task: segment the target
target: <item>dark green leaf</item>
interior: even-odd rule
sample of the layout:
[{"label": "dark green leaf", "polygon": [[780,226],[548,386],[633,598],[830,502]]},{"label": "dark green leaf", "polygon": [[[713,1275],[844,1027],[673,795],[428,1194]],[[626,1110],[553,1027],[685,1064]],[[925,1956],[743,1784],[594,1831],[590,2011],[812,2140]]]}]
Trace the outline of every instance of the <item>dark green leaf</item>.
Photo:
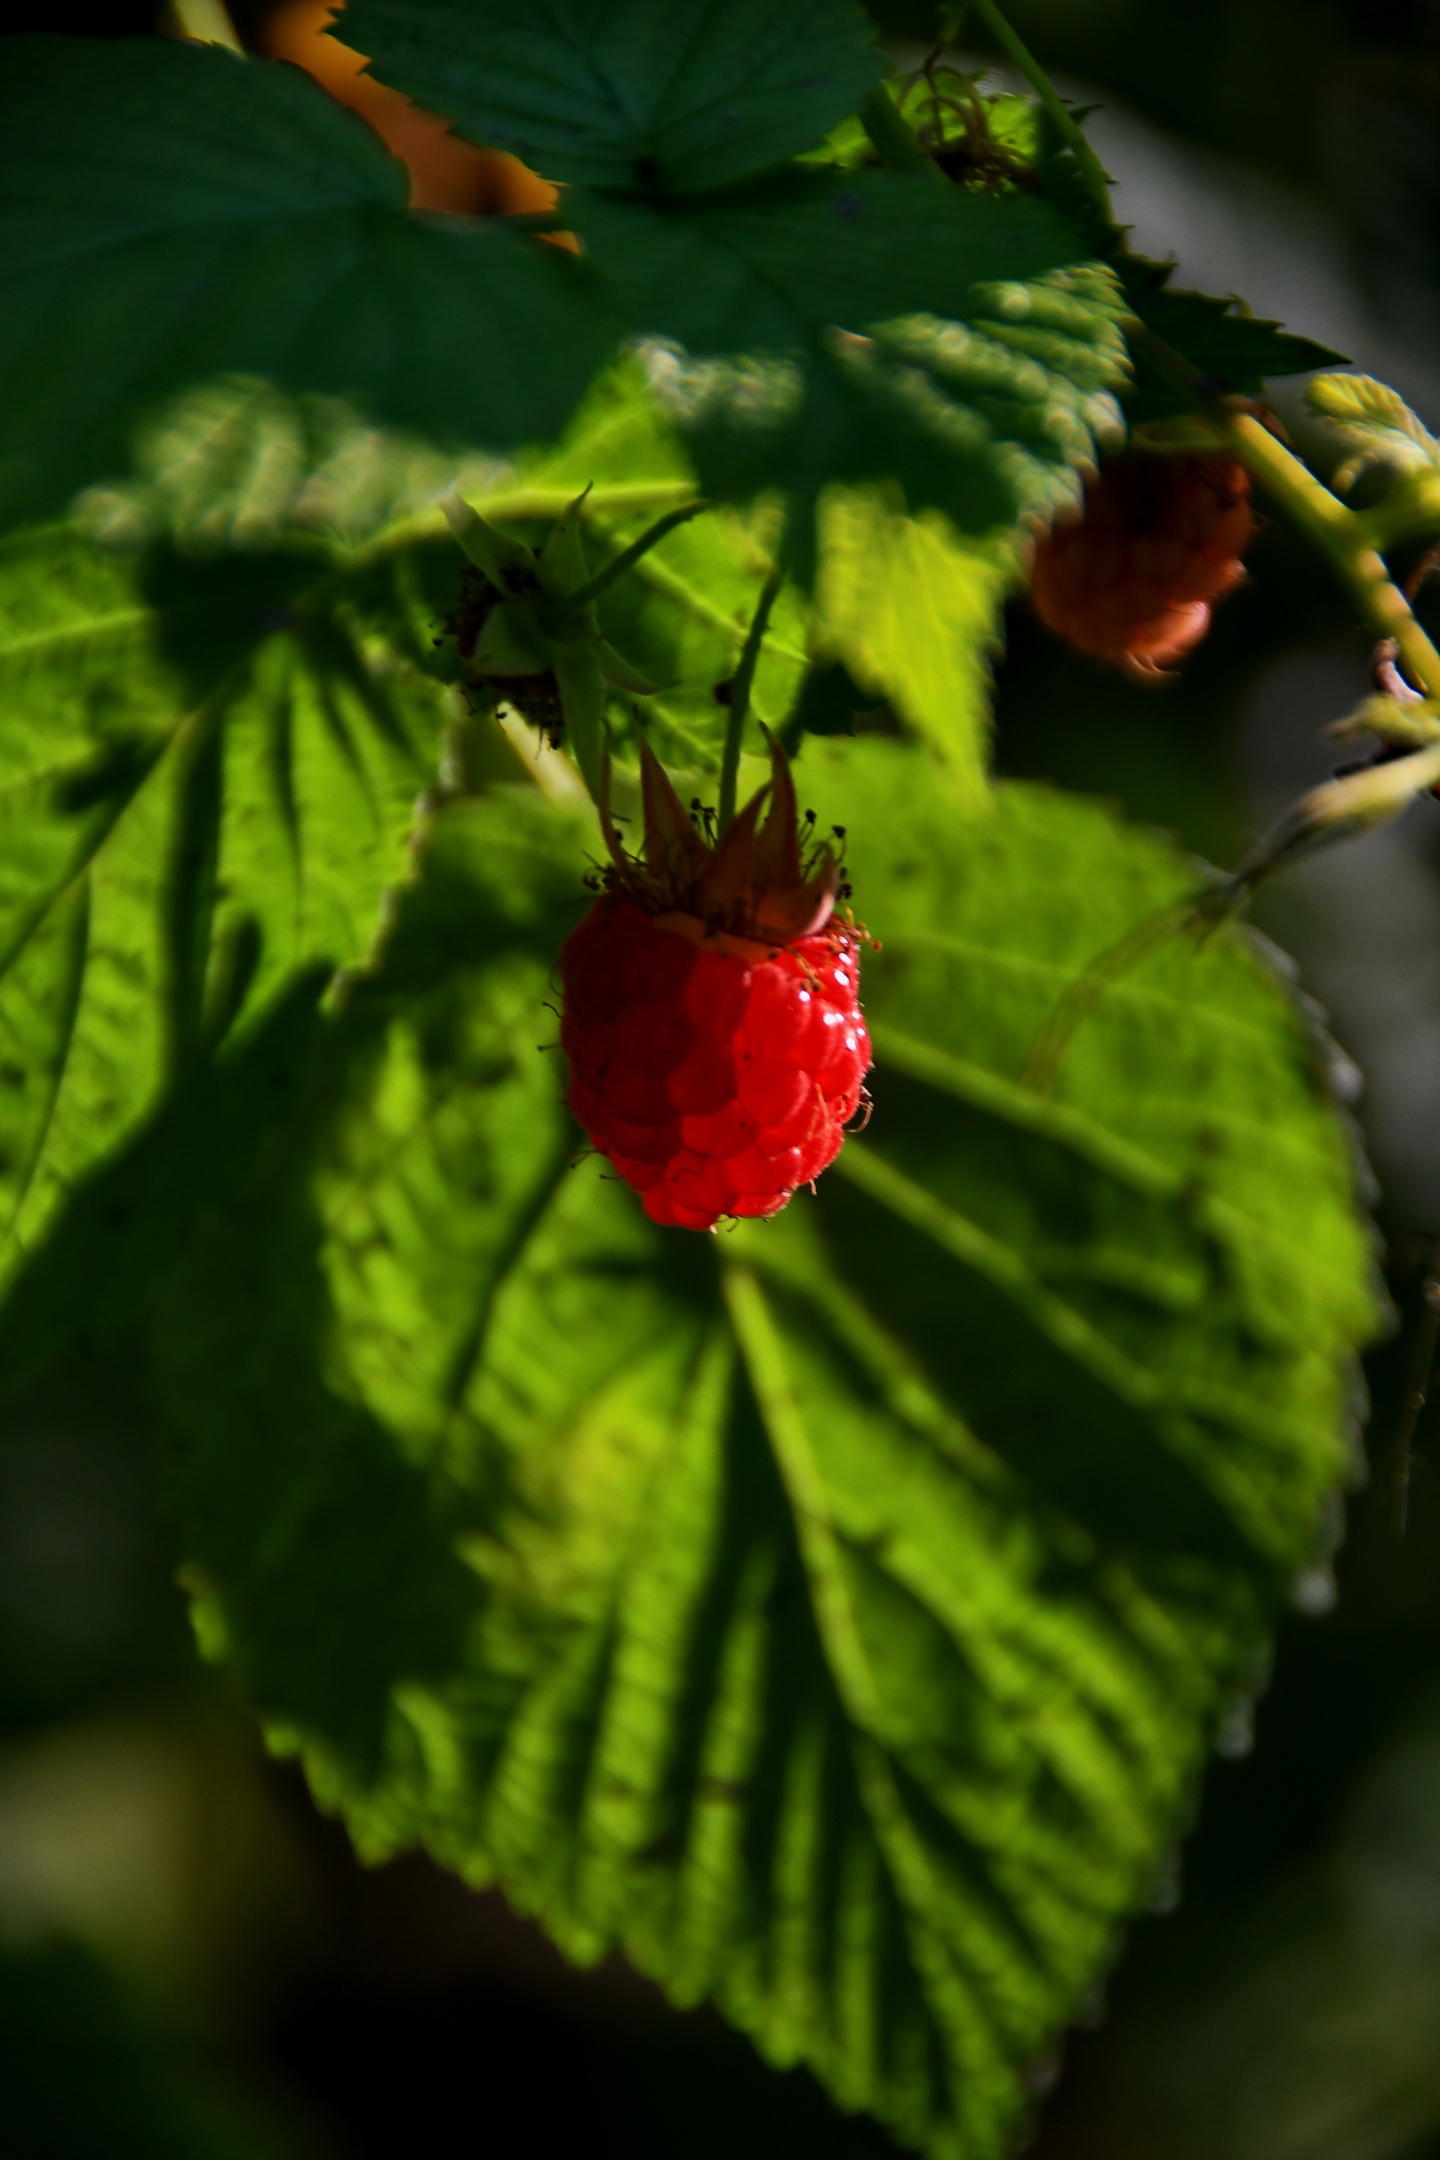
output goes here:
[{"label": "dark green leaf", "polygon": [[7,298],[0,338],[0,514],[11,521],[60,507],[71,489],[121,462],[135,418],[182,383],[231,370],[270,375],[294,387],[357,396],[388,421],[446,439],[504,447],[554,432],[603,358],[606,337],[574,263],[559,251],[484,222],[423,218],[406,211],[406,173],[367,128],[296,69],[166,40],[8,39],[0,106],[0,264]]},{"label": "dark green leaf", "polygon": [[[666,204],[617,199],[578,189],[566,203],[589,254],[611,282],[630,328],[672,338],[695,354],[804,350],[830,325],[860,333],[895,317],[923,313],[966,321],[978,298],[997,322],[1025,323],[1027,311],[1017,303],[1008,311],[1002,294],[976,296],[975,286],[1035,278],[1085,261],[1072,227],[1048,206],[1024,196],[981,196],[933,184],[919,176],[808,170],[703,203]],[[1086,322],[1075,333],[1095,344],[1100,335]]]},{"label": "dark green leaf", "polygon": [[1323,1504],[1345,1462],[1350,1349],[1374,1323],[1367,1240],[1352,1206],[1350,1156],[1289,997],[1238,935],[1167,949],[1113,991],[1074,1042],[1052,1099],[1014,1077],[1058,993],[1095,951],[1185,888],[1189,867],[1096,809],[1018,786],[972,817],[923,755],[875,742],[806,755],[801,784],[824,818],[846,822],[859,903],[882,948],[865,963],[878,1058],[873,1126],[779,1221],[710,1240],[657,1231],[594,1159],[575,1166],[547,1006],[558,940],[577,915],[583,824],[516,792],[447,813],[376,981],[351,1000],[338,1099],[192,1242],[157,1315],[157,1354],[189,1503],[206,1638],[247,1672],[273,1725],[372,1856],[422,1841],[474,1881],[497,1880],[578,1958],[619,1945],[681,2003],[713,1996],[775,2062],[809,2062],[837,2094],[937,2155],[995,2155],[1025,2109],[1025,2068],[1072,2011],[1186,1818],[1210,1731],[1252,1668],[1276,1594],[1309,1559]]},{"label": "dark green leaf", "polygon": [[1094,461],[1097,440],[1119,433],[1113,394],[1127,377],[1110,273],[1086,263],[1073,229],[1046,205],[1023,195],[983,196],[902,175],[810,172],[757,196],[672,208],[584,195],[572,205],[576,226],[634,330],[674,342],[653,352],[653,379],[692,445],[706,490],[733,498],[779,483],[811,499],[830,481],[897,477],[912,508],[938,505],[967,533],[1007,532],[1073,498],[1075,469]]},{"label": "dark green leaf", "polygon": [[[1269,378],[1343,364],[1343,356],[1313,341],[1284,330],[1278,323],[1252,316],[1234,296],[1219,298],[1169,287],[1174,266],[1120,254],[1116,260],[1128,303],[1140,320],[1216,384],[1235,393],[1258,393]],[[1187,400],[1158,374],[1140,353],[1135,389],[1129,404],[1135,421],[1161,418],[1188,409]]]},{"label": "dark green leaf", "polygon": [[344,38],[370,55],[375,75],[454,120],[473,139],[514,153],[552,179],[682,194],[719,187],[809,148],[849,111],[884,70],[868,24],[851,0],[533,0],[353,0],[344,18]]}]

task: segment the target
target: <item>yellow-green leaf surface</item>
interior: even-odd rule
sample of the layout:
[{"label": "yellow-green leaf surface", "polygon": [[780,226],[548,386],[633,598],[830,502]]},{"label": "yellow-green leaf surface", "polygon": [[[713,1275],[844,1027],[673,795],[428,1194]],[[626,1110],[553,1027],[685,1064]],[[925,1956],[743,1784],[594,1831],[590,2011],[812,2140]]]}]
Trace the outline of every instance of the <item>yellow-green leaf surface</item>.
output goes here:
[{"label": "yellow-green leaf surface", "polygon": [[366,612],[405,623],[405,565],[357,565],[348,575],[321,549],[203,562],[159,544],[137,556],[107,552],[66,527],[12,536],[0,546],[0,1131],[0,1273],[34,1246],[70,1190],[134,1132],[191,1066],[268,1007],[302,972],[362,962],[379,932],[384,892],[405,877],[417,798],[433,774],[447,710],[443,691],[418,674],[406,640],[377,641]]},{"label": "yellow-green leaf surface", "polygon": [[945,761],[966,796],[981,797],[989,760],[991,657],[999,642],[1001,606],[1014,571],[1013,549],[962,539],[938,511],[911,516],[882,489],[830,489],[822,499],[818,519],[819,559],[812,648],[817,658],[839,660],[857,684],[889,702],[898,717]]},{"label": "yellow-green leaf surface", "polygon": [[1087,1020],[1049,1096],[1019,1084],[1027,1048],[1076,970],[1192,876],[1170,849],[1086,804],[1017,784],[977,815],[922,752],[876,739],[801,759],[805,795],[848,827],[877,1057],[872,1124],[778,1221],[708,1238],[655,1230],[566,1122],[550,999],[589,826],[516,789],[447,812],[376,981],[356,989],[305,1118],[197,1238],[155,1312],[156,1359],[177,1454],[204,1640],[238,1665],[272,1727],[373,1857],[421,1842],[474,1882],[497,1882],[578,1959],[619,1947],[683,2004],[714,1998],[774,2063],[808,2063],[844,2106],[871,2109],[907,2144],[955,2159],[1000,2153],[1026,2110],[1026,2070],[1073,2011],[1184,1825],[1216,1719],[1249,1684],[1274,1605],[1305,1565],[1346,1457],[1352,1354],[1377,1316],[1349,1149],[1291,997],[1237,934],[1158,953]]},{"label": "yellow-green leaf surface", "polygon": [[[612,696],[609,719],[620,755],[631,754],[637,717],[664,761],[681,769],[718,771],[727,718],[723,689],[733,675],[779,539],[779,505],[764,501],[744,508],[719,503],[670,533],[600,598],[600,626],[611,643],[658,691],[642,700]],[[513,485],[579,501],[577,514],[592,574],[646,530],[664,508],[702,494],[689,453],[637,363],[629,361],[598,382],[559,444],[518,464]],[[807,662],[808,608],[792,585],[781,594],[761,650],[754,687],[748,748],[764,753],[756,722],[778,730],[795,702]],[[511,523],[537,545],[547,526]]]},{"label": "yellow-green leaf surface", "polygon": [[[814,596],[785,584],[759,654],[747,748],[764,754],[756,723],[779,730],[793,711],[807,666],[841,661],[856,684],[947,763],[957,789],[978,802],[985,789],[989,747],[990,656],[999,639],[1001,606],[1016,569],[1012,544],[963,537],[938,510],[909,515],[899,494],[875,488],[832,487],[818,505]],[[601,622],[613,644],[661,689],[653,699],[612,701],[611,725],[623,750],[638,716],[663,760],[701,772],[717,769],[728,714],[723,700],[781,535],[781,504],[764,496],[745,510],[721,502],[669,535],[601,600]],[[597,386],[558,448],[519,467],[515,481],[549,489],[593,490],[579,510],[593,568],[646,528],[666,486],[700,491],[686,443],[638,367],[629,363]],[[645,508],[623,509],[626,488],[651,495]]]}]

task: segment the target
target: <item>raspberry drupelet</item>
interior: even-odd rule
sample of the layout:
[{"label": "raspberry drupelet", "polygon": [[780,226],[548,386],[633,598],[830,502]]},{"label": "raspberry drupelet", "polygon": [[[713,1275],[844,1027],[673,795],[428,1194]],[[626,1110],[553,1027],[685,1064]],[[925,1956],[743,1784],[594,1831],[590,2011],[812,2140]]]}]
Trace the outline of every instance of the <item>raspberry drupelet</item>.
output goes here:
[{"label": "raspberry drupelet", "polygon": [[802,863],[793,784],[783,752],[773,750],[773,777],[714,846],[697,830],[648,747],[642,745],[645,834],[641,858],[626,855],[601,804],[612,861],[607,889],[567,941],[560,962],[564,1006],[561,1039],[570,1067],[569,1106],[590,1140],[637,1193],[652,1221],[701,1232],[724,1217],[771,1217],[833,1161],[861,1101],[872,1054],[858,1002],[860,936],[834,919],[839,867],[825,845]]},{"label": "raspberry drupelet", "polygon": [[1091,657],[1114,663],[1137,680],[1153,682],[1202,640],[1209,627],[1214,603],[1244,580],[1242,554],[1253,536],[1248,476],[1239,462],[1224,456],[1173,456],[1133,453],[1108,462],[1087,487],[1082,515],[1059,526],[1038,545],[1032,569],[1031,602],[1045,626]]}]

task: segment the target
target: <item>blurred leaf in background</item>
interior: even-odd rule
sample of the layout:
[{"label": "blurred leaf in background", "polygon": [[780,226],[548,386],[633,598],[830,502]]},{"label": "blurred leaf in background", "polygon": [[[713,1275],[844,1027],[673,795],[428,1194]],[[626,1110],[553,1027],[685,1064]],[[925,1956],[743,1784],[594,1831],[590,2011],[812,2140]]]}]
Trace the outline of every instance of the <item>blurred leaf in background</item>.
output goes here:
[{"label": "blurred leaf in background", "polygon": [[[1081,1910],[1107,1868],[1139,1872],[1161,1816],[1177,1830],[1174,1811],[1185,1749],[1198,1747],[1197,1705],[1219,1714],[1223,1731],[1238,1723],[1255,1680],[1252,1590],[1263,1577],[1265,1595],[1310,1557],[1294,1526],[1309,1517],[1314,1490],[1335,1465],[1334,1367],[1325,1363],[1326,1325],[1342,1303],[1341,1279],[1360,1279],[1355,1255],[1325,1266],[1336,1255],[1322,1222],[1289,1220],[1288,1200],[1297,1188],[1285,1151],[1271,1145],[1274,1119],[1263,1120],[1263,1231],[1236,1228],[1228,1179],[1257,1158],[1236,1122],[1217,1149],[1182,1115],[1174,1132],[1143,1131],[1122,1083],[1134,1063],[1144,998],[1121,1002],[1098,1040],[1082,1048],[1052,1126],[1027,1125],[1006,1086],[1046,998],[1025,988],[1035,922],[1003,922],[1006,845],[1020,847],[1021,803],[1044,799],[1016,790],[1001,835],[974,855],[994,876],[991,951],[954,950],[954,889],[937,894],[926,882],[922,863],[871,863],[867,881],[877,896],[873,927],[886,938],[887,955],[874,964],[876,1012],[892,1030],[877,1085],[914,1113],[914,1148],[878,1127],[870,1152],[854,1149],[855,1176],[809,1209],[775,1243],[774,1266],[758,1268],[760,1291],[776,1310],[795,1311],[795,1352],[834,1426],[822,1436],[835,1528],[868,1618],[880,1611],[886,1639],[911,1646],[899,1694],[912,1727],[884,1746],[900,1754],[924,1747],[947,1686],[959,1685],[993,1741],[995,1785],[973,1801],[988,1862],[1004,1880],[997,1923],[1004,1937],[1007,1919],[1022,1910],[1095,1936],[1115,1902]],[[565,1172],[553,1077],[520,1013],[539,988],[557,923],[580,898],[545,880],[511,897],[501,961],[481,996],[452,994],[418,980],[385,1007],[384,990],[355,1024],[374,1030],[358,1093],[296,1099],[295,1074],[310,1070],[314,983],[300,979],[270,1017],[295,1019],[297,1044],[272,1068],[283,1075],[274,1098],[316,1121],[300,1134],[309,1176],[302,1205],[268,1210],[265,1164],[236,1213],[235,1192],[252,1176],[258,1136],[250,1130],[228,1165],[235,1183],[220,1194],[191,1181],[184,1148],[166,1159],[142,1143],[129,1154],[113,1181],[101,1180],[77,1226],[96,1238],[95,1317],[98,1332],[129,1299],[143,1295],[146,1279],[126,1280],[133,1220],[142,1216],[150,1256],[163,1258],[198,1206],[209,1212],[171,1283],[165,1355],[172,1440],[191,1434],[205,1404],[214,1411],[213,1433],[236,1432],[248,1406],[262,1405],[233,1461],[200,1450],[200,1459],[171,1449],[170,1472],[185,1481],[205,1571],[187,1579],[200,1592],[212,1649],[228,1641],[269,1699],[298,1729],[333,1712],[328,1738],[360,1785],[386,1747],[387,1784],[362,1800],[377,1847],[423,1821],[436,1843],[476,1868],[481,1842],[475,1766],[525,1698],[529,1728],[559,1753],[528,1756],[518,1745],[510,1755],[513,1778],[554,1772],[553,1846],[500,1840],[508,1873],[532,1901],[580,1932],[616,1929],[614,1915],[628,1896],[638,1809],[633,1794],[603,1786],[577,1793],[571,1766],[591,1744],[585,1719],[618,1703],[609,1761],[627,1771],[648,1675],[625,1663],[643,1629],[633,1624],[674,1599],[674,1555],[695,1560],[678,1526],[656,1561],[643,1540],[609,1602],[615,1557],[577,1531],[571,1483],[547,1481],[534,1470],[527,1444],[551,1426],[571,1434],[573,1490],[606,1524],[632,1510],[637,1464],[626,1432],[643,1440],[664,1390],[616,1382],[620,1414],[587,1419],[539,1386],[549,1364],[503,1362],[478,1396],[470,1386],[478,1332],[567,1342],[567,1322],[579,1328],[597,1276],[638,1316],[642,1351],[646,1313],[674,1332],[677,1315],[724,1343],[729,1323],[695,1260],[694,1279],[677,1263],[663,1264],[644,1230],[624,1234],[592,1171]],[[1333,598],[1287,552],[1283,536],[1266,542],[1286,599],[1241,597],[1174,699],[1141,701],[1108,681],[1058,660],[1039,634],[1016,617],[1010,662],[1001,691],[1001,759],[1015,770],[1117,793],[1132,808],[1225,855],[1246,815],[1228,764],[1224,717],[1240,696],[1240,682],[1286,643],[1325,629],[1334,618]],[[1163,21],[1152,8],[1031,6],[1017,11],[1022,25],[1048,57],[1103,85],[1117,84],[1164,121],[1307,178],[1324,170],[1321,142],[1304,90],[1343,50],[1327,12],[1202,8],[1199,18]],[[963,1436],[977,1507],[988,1501],[1012,1524],[1013,1538],[979,1538],[951,1577],[966,1580],[981,1556],[997,1575],[1038,1551],[1045,1597],[1035,1610],[1096,1604],[1096,1656],[1087,1681],[1108,1705],[1090,1734],[1029,1725],[1017,1737],[997,1709],[1025,1695],[1017,1672],[1035,1677],[1010,1633],[1014,1612],[1004,1598],[962,1627],[947,1604],[938,1636],[904,1602],[914,1592],[915,1527],[898,1481],[894,1522],[866,1517],[845,1478],[848,1448],[924,1452],[947,1419]],[[309,407],[297,439],[293,414],[250,440],[281,443],[281,455],[230,467],[220,523],[203,499],[211,477],[191,496],[160,499],[148,474],[88,506],[92,520],[133,518],[131,541],[149,554],[119,559],[124,575],[149,575],[149,565],[168,562],[178,584],[231,574],[238,565],[242,598],[279,555],[288,576],[337,573],[305,555],[340,494],[328,409]],[[700,527],[676,536],[659,555],[655,581],[627,605],[626,630],[656,653],[715,662],[721,680],[762,565],[755,530],[739,518],[725,532],[725,549],[701,558]],[[856,607],[826,649],[842,723],[869,698],[888,700],[904,724],[936,732],[935,714],[963,699],[967,742],[983,740],[976,652],[995,599],[987,562],[979,563],[965,668],[937,667],[930,680]],[[1162,1549],[1145,1557],[1113,1641],[1107,1635],[1118,1593],[1111,1565],[1136,1566],[1132,1528],[1125,1516],[1126,1477],[1101,1478],[1089,1494],[1064,1481],[1069,1443],[1095,1428],[1134,1436],[1136,1458],[1157,1450],[1179,1495],[1173,1519],[1200,1523],[1217,1549]],[[675,2064],[695,2083],[674,2104],[657,2147],[667,2153],[710,2136],[727,2086],[752,2091],[758,2116],[779,2121],[796,2084],[741,2070],[735,2053],[722,2072],[693,2067],[703,2060],[693,2027],[665,2026],[635,2083],[650,2093],[675,2080]],[[1046,1390],[1055,1444],[1033,1459],[1034,1407],[995,1393],[993,1345],[983,1344],[970,1372],[925,1298],[910,1301],[906,1286],[963,1276],[989,1298],[1005,1342],[1022,1344],[1026,1379]],[[1053,915],[1046,915],[1046,964],[1058,979],[1084,956],[1070,895],[1113,829],[1098,813],[1075,807],[1048,822],[1037,806],[1026,855],[1028,885],[1037,859],[1052,866]],[[388,589],[382,608],[366,615],[358,601],[356,643],[369,682],[378,645],[433,721],[433,741],[454,709],[442,704],[419,645],[430,588],[422,575],[402,608]],[[1344,1747],[1324,1759],[1294,1739],[1270,1772],[1276,1850],[1250,1867],[1257,1880],[1271,1861],[1323,1833],[1324,1805],[1288,1792],[1287,1779],[1329,1789],[1345,1774]],[[1038,2021],[1029,2008],[1053,1983],[1028,1937],[1001,1960],[1018,1994],[1002,1988],[997,2060],[1007,2058],[1006,2079],[985,2089],[997,2116],[1014,2106],[1014,2067]],[[358,2150],[410,2150],[449,2131],[423,2079],[407,2078],[408,2059],[397,2053],[395,2084],[404,2086],[386,2146],[382,2103],[368,2122],[349,2108],[347,2133]],[[1263,1056],[1253,1069],[1230,1043],[1219,1063],[1238,1057],[1230,1078],[1234,1101],[1256,1091],[1282,1124],[1318,1095],[1300,1035],[1287,1033],[1274,1071]],[[19,1579],[53,1589],[59,1631],[81,1632],[87,1599],[105,1579],[105,1565],[46,1566],[44,1535],[28,1531]],[[364,2028],[346,1994],[342,1954],[314,1987],[364,2032],[370,2085],[384,2100],[386,2059],[405,2018],[400,1986],[386,2000],[391,2012]],[[789,2150],[884,2150],[880,2133],[840,2123],[806,2087]],[[1149,1764],[1148,1822],[1102,1800],[1107,1749],[1133,1744]],[[1373,1690],[1397,1639],[1428,1643],[1427,1621],[1413,1614],[1378,1642],[1352,1650],[1351,1695]],[[430,484],[422,463],[396,478],[383,456],[366,467],[388,515],[425,507]],[[1003,1041],[970,1040],[963,1025],[965,982],[994,978]],[[577,1266],[565,1266],[545,1244],[547,1209],[571,1209],[593,1222]],[[1148,1393],[1124,1360],[1139,1312],[1165,1336],[1158,1385]],[[1174,858],[1127,840],[1135,850],[1132,899],[1174,891],[1183,873]],[[1013,1796],[1025,1785],[1025,1765],[1073,1749],[1056,1783],[1085,1803],[1060,1830],[1045,1811],[1069,1804],[1036,1770],[1040,1801]],[[672,698],[662,715],[676,742],[713,742],[720,709]],[[1077,2136],[1094,2134],[1110,2160],[1130,2119],[1134,2087],[1096,2107]],[[799,662],[777,648],[761,678],[761,715],[786,709]],[[474,1427],[505,1436],[505,1475],[494,1487],[472,1479]],[[1214,1368],[1241,1373],[1240,1396],[1249,1388],[1265,1410],[1253,1419],[1205,1393]],[[1285,1657],[1310,1658],[1312,1680],[1333,1653],[1333,1623],[1287,1639]],[[520,1146],[495,1147],[487,1122],[492,1105],[525,1100]],[[420,914],[398,964],[424,971],[425,940],[458,934],[454,925]],[[702,1359],[681,1421],[697,1451],[720,1425],[707,1425]],[[554,1632],[525,1644],[505,1628],[513,1612],[533,1616],[537,1576]],[[130,2015],[109,1996],[106,2007],[75,2012],[70,2029],[73,2065],[93,2027]],[[557,2152],[602,2136],[583,2116],[562,2125],[543,2116],[539,2147],[548,2133]],[[495,1525],[517,1513],[532,1533],[509,1575]],[[271,1340],[272,1357],[243,1333],[247,1313],[285,1306]],[[702,620],[688,595],[698,584],[724,584],[724,622]],[[735,1459],[763,1459],[752,1417],[724,1428]],[[763,1984],[741,1960],[732,1987],[754,2006],[754,2021],[769,2016]],[[368,1555],[344,1534],[356,1507],[385,1525]],[[765,1519],[796,1572],[792,1514],[775,1501]],[[1331,1137],[1320,1144],[1327,1195],[1339,1195],[1348,1173]],[[1213,2082],[1217,2140],[1240,2110],[1223,2072]],[[1194,2012],[1179,2011],[1161,2051],[1188,2060]],[[477,1651],[462,1623],[483,1589],[492,1633]],[[1279,1012],[1274,987],[1258,971],[1244,977],[1256,1011]],[[470,2081],[475,2025],[457,2017],[453,2053]],[[928,530],[901,530],[893,553],[898,581]],[[699,1793],[706,1822],[725,1818],[725,1776]],[[803,1907],[776,1953],[804,1966]],[[429,2032],[445,2030],[445,2000],[415,1988]],[[638,1867],[661,1879],[673,1865],[674,1841],[656,1855],[640,1847]],[[1369,2115],[1411,2139],[1422,2118],[1407,2097],[1408,2113]],[[819,1655],[805,1668],[822,1694],[836,1686],[833,1657]],[[1197,1101],[1214,1083],[1209,1050],[1196,1048],[1194,1090]],[[653,1908],[625,1919],[637,1940],[660,1941]],[[275,1057],[274,1042],[258,1025],[236,1056]],[[575,2015],[603,2030],[603,1979]],[[71,1680],[35,1682],[38,1706],[65,1699]],[[557,2060],[575,2059],[560,2012],[550,2013]],[[1294,1397],[1294,1418],[1277,1454],[1275,1404]],[[902,2064],[892,2086],[907,2108],[921,2082]],[[40,1270],[32,1280],[37,1302],[15,1311],[26,1324],[43,1313],[45,1284]],[[1174,2116],[1205,2109],[1181,2074]],[[877,755],[861,769],[873,777],[901,745],[856,745]],[[611,2126],[623,2116],[613,2084],[594,2116]],[[803,1809],[786,1855],[803,1879]],[[601,1345],[623,1367],[635,1344],[627,1332]],[[739,2115],[732,2135],[761,2150],[753,2121]],[[805,1283],[822,1283],[830,1309],[809,1311]],[[774,2052],[816,2045],[770,2028]],[[191,1100],[191,1139],[217,1098]],[[1358,1759],[1375,1735],[1356,1720],[1350,1754]],[[1359,1611],[1381,1599],[1374,1580],[1357,1582]],[[226,1360],[205,1362],[214,1329],[226,1334]],[[300,632],[286,623],[264,633],[287,650]],[[119,1793],[124,1782],[113,1762],[93,1782]],[[783,1426],[785,1389],[772,1384],[768,1408]],[[245,629],[245,670],[262,616],[253,610]],[[1285,2021],[1277,2015],[1265,2028],[1285,2058]],[[1285,2130],[1283,2109],[1254,2117],[1278,2136]],[[1320,1945],[1329,1922],[1306,1922],[1299,1937]],[[964,1666],[963,1650],[983,1651],[981,1683]],[[1347,1945],[1354,1934],[1354,1900],[1340,1899]],[[1317,1681],[1309,1709],[1323,1723],[1327,1694]],[[1167,1011],[1188,1011],[1192,974]],[[558,1881],[554,1853],[561,1850],[577,1871]],[[302,1644],[322,1670],[318,1684],[296,1652]],[[111,1873],[119,1880],[130,1863],[111,1845]],[[317,2042],[308,2071],[313,2088],[323,2083]],[[859,525],[870,511],[863,496],[847,506]],[[223,1285],[227,1300],[205,1304],[205,1286]],[[743,1265],[749,1254],[738,1242],[722,1263]],[[102,1493],[108,1472],[78,1466]],[[935,1765],[927,1761],[919,1781],[939,1790]],[[346,1895],[357,1909],[365,1894],[348,1876]],[[363,1198],[358,1205],[341,1184],[337,1163]],[[19,1448],[17,1480],[31,1476],[30,1458]],[[261,365],[245,354],[225,357],[224,366]],[[487,1286],[477,1314],[471,1294],[477,1277]],[[803,1780],[803,1720],[794,1758]],[[1171,1960],[1183,1961],[1185,1937],[1176,1936]],[[382,1655],[398,1643],[399,1674]],[[799,651],[797,622],[780,626]],[[1403,2070],[1406,2094],[1425,2085]],[[103,1691],[113,1677],[104,1671],[90,1684]],[[363,540],[362,515],[345,541]],[[1269,1233],[1283,1225],[1277,1259]],[[901,1254],[887,1282],[884,1258]],[[705,2108],[706,2075],[718,2098]],[[471,902],[486,878],[469,878]],[[313,1132],[329,1135],[312,1157]]]}]

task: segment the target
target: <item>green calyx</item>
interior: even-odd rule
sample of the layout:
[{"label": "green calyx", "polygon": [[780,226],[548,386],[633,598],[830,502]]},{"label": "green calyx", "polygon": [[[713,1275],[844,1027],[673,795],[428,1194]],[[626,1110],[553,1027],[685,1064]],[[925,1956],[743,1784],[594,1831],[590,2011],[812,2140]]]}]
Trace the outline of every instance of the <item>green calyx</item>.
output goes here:
[{"label": "green calyx", "polygon": [[566,738],[592,796],[599,796],[606,696],[610,689],[635,696],[653,696],[660,688],[627,663],[601,635],[594,604],[599,595],[670,530],[706,506],[698,501],[668,513],[593,577],[588,570],[577,512],[585,498],[583,493],[561,514],[540,551],[501,534],[457,495],[446,502],[445,513],[458,544],[484,581],[468,607],[474,631],[462,653],[466,680],[489,688],[496,701],[510,702],[558,741]]}]

